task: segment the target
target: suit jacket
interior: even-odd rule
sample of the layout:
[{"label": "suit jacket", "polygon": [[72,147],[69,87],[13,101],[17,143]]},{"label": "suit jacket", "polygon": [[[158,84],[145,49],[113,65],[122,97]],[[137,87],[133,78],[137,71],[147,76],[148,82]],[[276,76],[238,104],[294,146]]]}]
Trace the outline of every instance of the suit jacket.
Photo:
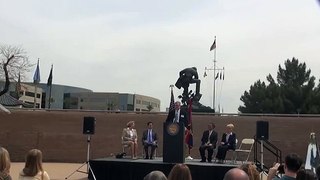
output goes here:
[{"label": "suit jacket", "polygon": [[[189,126],[188,125],[188,119],[187,112],[182,109],[180,109],[180,111],[179,122],[183,122],[185,127]],[[167,122],[173,122],[173,121],[175,117],[175,110],[171,110],[168,115],[166,121]]]},{"label": "suit jacket", "polygon": [[125,144],[130,141],[138,140],[136,139],[138,138],[136,129],[132,129],[133,135],[131,138],[130,133],[130,129],[128,128],[124,128],[122,134],[122,143]]},{"label": "suit jacket", "polygon": [[209,130],[205,130],[207,131],[204,131],[201,139],[201,145],[205,145],[208,141],[208,138],[210,142],[211,145],[212,143],[213,148],[216,148],[216,144],[217,142],[218,136],[217,132],[216,132],[213,130],[209,138],[209,134]]},{"label": "suit jacket", "polygon": [[[144,131],[142,137],[142,142],[144,146],[146,144],[145,140],[146,142],[148,138],[148,129]],[[152,129],[152,139],[155,144],[157,144],[158,137],[156,132]]]},{"label": "suit jacket", "polygon": [[235,150],[236,148],[236,134],[232,132],[233,133],[229,136],[228,141],[226,139],[227,133],[225,133],[223,134],[221,142],[222,142],[226,143],[223,145],[228,145],[229,149],[231,149]]}]

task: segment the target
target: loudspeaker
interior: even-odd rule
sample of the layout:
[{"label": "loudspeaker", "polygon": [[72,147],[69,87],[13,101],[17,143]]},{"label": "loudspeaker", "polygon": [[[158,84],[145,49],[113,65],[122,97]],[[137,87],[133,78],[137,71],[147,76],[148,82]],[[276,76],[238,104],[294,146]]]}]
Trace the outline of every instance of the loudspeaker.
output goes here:
[{"label": "loudspeaker", "polygon": [[257,121],[256,124],[256,138],[259,140],[268,140],[269,138],[269,122],[267,121]]},{"label": "loudspeaker", "polygon": [[83,134],[94,134],[95,132],[95,117],[84,117],[83,126]]}]

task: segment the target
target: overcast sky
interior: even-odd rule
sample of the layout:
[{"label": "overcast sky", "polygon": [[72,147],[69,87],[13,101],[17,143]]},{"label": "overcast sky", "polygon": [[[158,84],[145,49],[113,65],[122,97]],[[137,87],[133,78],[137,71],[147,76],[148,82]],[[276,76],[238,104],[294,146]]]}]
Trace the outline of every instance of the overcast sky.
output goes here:
[{"label": "overcast sky", "polygon": [[[317,0],[203,0],[199,1],[173,0],[152,1],[148,0],[118,0],[114,1],[106,0],[26,0],[0,0],[0,43],[8,45],[20,45],[27,51],[30,61],[35,64],[40,57],[41,82],[46,84],[51,64],[54,64],[53,84],[59,84],[87,88],[97,92],[110,92],[133,93],[151,96],[161,100],[161,111],[169,105],[170,95],[169,84],[174,84],[178,78],[179,71],[187,67],[197,67],[201,84],[202,98],[200,102],[208,106],[212,106],[213,90],[213,71],[208,71],[209,76],[203,77],[205,67],[212,68],[214,53],[209,51],[215,35],[217,39],[217,68],[225,68],[225,77],[223,81],[219,79],[216,82],[216,106],[220,105],[224,113],[237,113],[239,105],[243,105],[240,98],[244,91],[249,89],[252,84],[259,79],[266,82],[266,77],[269,73],[275,78],[279,63],[283,66],[286,59],[298,58],[300,62],[305,62],[318,83],[320,76],[320,7]],[[32,81],[35,66],[29,74],[28,81]],[[176,98],[183,91],[175,88],[174,92]]]}]

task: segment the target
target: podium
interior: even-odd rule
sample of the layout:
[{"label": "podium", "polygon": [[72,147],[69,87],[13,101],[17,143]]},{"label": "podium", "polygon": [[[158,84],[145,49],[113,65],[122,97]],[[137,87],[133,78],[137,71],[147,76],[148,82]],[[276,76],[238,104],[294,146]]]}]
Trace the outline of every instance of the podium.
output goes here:
[{"label": "podium", "polygon": [[180,122],[179,123],[165,122],[163,126],[163,162],[170,163],[183,163],[185,162],[184,143],[184,136],[185,130],[184,123]]}]

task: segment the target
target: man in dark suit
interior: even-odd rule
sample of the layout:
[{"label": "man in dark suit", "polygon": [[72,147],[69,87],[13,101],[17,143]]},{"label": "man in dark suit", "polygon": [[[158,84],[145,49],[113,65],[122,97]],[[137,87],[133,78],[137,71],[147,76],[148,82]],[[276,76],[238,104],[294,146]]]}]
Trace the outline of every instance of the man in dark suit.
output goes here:
[{"label": "man in dark suit", "polygon": [[208,126],[208,130],[204,131],[201,140],[201,145],[199,149],[201,157],[201,161],[199,162],[206,162],[205,150],[209,151],[208,152],[208,162],[212,162],[212,158],[213,152],[216,147],[216,143],[218,138],[218,136],[217,132],[214,131],[215,125],[214,123],[209,123]]},{"label": "man in dark suit", "polygon": [[176,103],[175,101],[175,109],[170,111],[167,117],[166,122],[178,123],[180,122],[184,123],[184,126],[187,127],[189,122],[188,123],[188,119],[187,112],[183,109],[181,109],[181,104],[178,100]]},{"label": "man in dark suit", "polygon": [[[157,141],[158,139],[157,134],[153,129],[153,123],[151,122],[149,122],[147,123],[148,129],[143,132],[142,140],[144,148],[145,154],[145,159],[153,159],[155,150],[157,147]],[[151,147],[151,151],[149,156],[149,154],[149,147]]]},{"label": "man in dark suit", "polygon": [[226,131],[222,136],[222,138],[220,146],[218,147],[218,151],[216,157],[218,159],[218,163],[223,163],[224,158],[225,160],[226,152],[230,149],[235,150],[236,146],[236,135],[237,134],[233,133],[234,125],[232,124],[228,124],[226,127]]}]

